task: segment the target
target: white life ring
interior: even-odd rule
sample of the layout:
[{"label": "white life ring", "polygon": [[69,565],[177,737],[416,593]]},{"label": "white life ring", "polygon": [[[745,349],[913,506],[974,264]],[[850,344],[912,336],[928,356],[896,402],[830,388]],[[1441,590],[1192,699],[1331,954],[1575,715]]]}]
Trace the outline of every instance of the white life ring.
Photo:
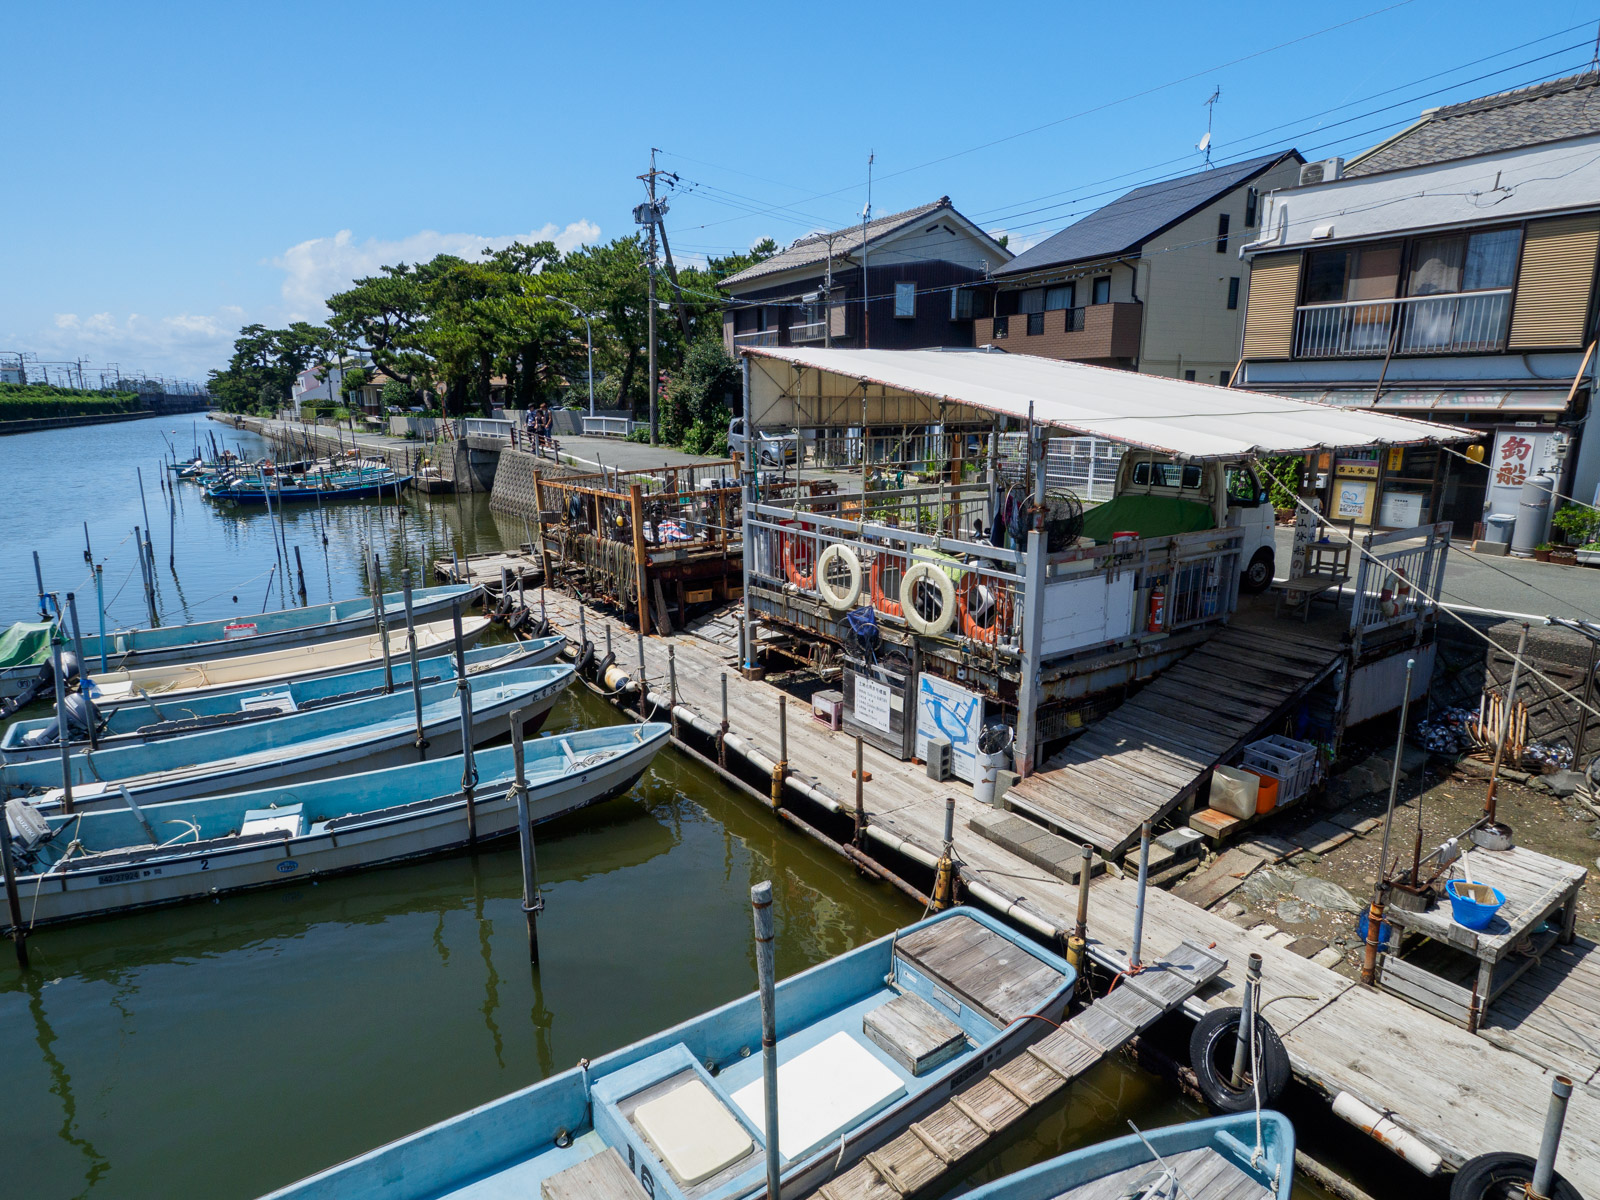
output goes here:
[{"label": "white life ring", "polygon": [[[950,628],[956,618],[956,597],[954,584],[943,569],[927,561],[914,561],[904,573],[899,594],[902,613],[908,625],[917,633],[930,636],[942,635]],[[937,590],[940,603],[938,614],[931,619],[922,616],[916,605],[918,586],[924,579]]]},{"label": "white life ring", "polygon": [[[848,546],[838,543],[832,543],[824,548],[817,561],[814,573],[815,587],[829,607],[838,611],[845,611],[855,606],[859,598],[863,579],[862,567],[858,557]],[[848,575],[847,583],[843,586],[836,584],[831,577],[836,564],[843,567]]]}]

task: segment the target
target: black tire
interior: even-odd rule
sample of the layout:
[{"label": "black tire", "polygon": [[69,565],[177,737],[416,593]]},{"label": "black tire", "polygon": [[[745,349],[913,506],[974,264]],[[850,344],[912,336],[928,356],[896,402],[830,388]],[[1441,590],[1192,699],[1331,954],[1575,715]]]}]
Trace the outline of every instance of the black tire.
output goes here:
[{"label": "black tire", "polygon": [[[1225,1114],[1252,1110],[1256,1101],[1255,1092],[1247,1079],[1245,1088],[1235,1090],[1230,1083],[1241,1008],[1230,1007],[1211,1011],[1197,1023],[1190,1039],[1190,1059],[1201,1090],[1212,1109]],[[1268,1108],[1282,1095],[1292,1077],[1289,1058],[1280,1038],[1268,1023],[1258,1018],[1254,1024],[1257,1066],[1260,1073],[1260,1103]]]},{"label": "black tire", "polygon": [[[1450,1188],[1449,1200],[1520,1200],[1527,1195],[1524,1185],[1532,1181],[1535,1161],[1531,1156],[1506,1152],[1497,1152],[1478,1156],[1468,1161],[1456,1174]],[[1584,1200],[1578,1190],[1557,1172],[1553,1180],[1550,1200]]]},{"label": "black tire", "polygon": [[1258,594],[1266,590],[1273,581],[1275,573],[1275,553],[1270,549],[1263,548],[1257,551],[1242,574],[1240,589],[1249,594]]}]

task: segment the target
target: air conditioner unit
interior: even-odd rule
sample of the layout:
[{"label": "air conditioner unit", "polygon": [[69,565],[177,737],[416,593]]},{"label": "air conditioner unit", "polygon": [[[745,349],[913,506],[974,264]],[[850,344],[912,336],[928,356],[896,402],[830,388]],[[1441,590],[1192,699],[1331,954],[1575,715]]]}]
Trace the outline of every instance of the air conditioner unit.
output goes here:
[{"label": "air conditioner unit", "polygon": [[1340,156],[1319,161],[1305,163],[1300,166],[1298,182],[1301,187],[1337,180],[1342,177],[1343,160]]}]

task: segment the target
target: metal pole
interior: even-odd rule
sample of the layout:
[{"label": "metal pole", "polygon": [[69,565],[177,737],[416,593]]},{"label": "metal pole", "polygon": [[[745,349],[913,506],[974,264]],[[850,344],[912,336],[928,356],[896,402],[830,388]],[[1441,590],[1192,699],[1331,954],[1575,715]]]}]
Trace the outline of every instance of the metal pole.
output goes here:
[{"label": "metal pole", "polygon": [[668,649],[669,660],[668,664],[669,676],[669,719],[671,723],[674,737],[679,735],[679,719],[677,714],[678,700],[678,691],[676,678],[675,647],[669,644]]},{"label": "metal pole", "polygon": [[414,624],[411,571],[408,567],[402,570],[402,583],[412,690],[414,702],[415,722],[415,747],[420,761],[425,759],[427,744],[424,734],[424,723],[416,629]]},{"label": "metal pole", "polygon": [[1262,965],[1262,957],[1258,952],[1249,955],[1231,1077],[1231,1086],[1235,1089],[1243,1089],[1245,1076],[1250,1064],[1250,1049],[1253,1043],[1254,1031],[1254,1017]]},{"label": "metal pole", "polygon": [[1539,1152],[1535,1164],[1530,1194],[1543,1200],[1550,1197],[1553,1185],[1555,1160],[1562,1135],[1567,1108],[1573,1085],[1569,1077],[1558,1075],[1553,1079],[1551,1100],[1547,1112]]},{"label": "metal pole", "polygon": [[474,790],[477,779],[473,750],[471,686],[466,677],[460,601],[455,599],[452,603],[452,613],[458,697],[460,701],[460,724],[462,748],[462,791],[465,796],[469,847],[476,850],[477,836]]},{"label": "metal pole", "polygon": [[46,596],[42,576],[42,571],[38,551],[33,551],[33,555],[38,593],[38,606],[41,619],[48,619],[50,615],[46,602]]},{"label": "metal pole", "polygon": [[1380,857],[1378,880],[1380,886],[1388,880],[1388,857],[1391,829],[1397,798],[1403,748],[1408,718],[1411,684],[1415,660],[1409,658],[1406,664],[1404,693],[1402,699],[1395,748]]},{"label": "metal pole", "polygon": [[299,548],[297,544],[294,548],[294,553],[298,582],[298,592],[302,607],[306,607],[308,602],[307,591],[304,576],[302,561]]},{"label": "metal pole", "polygon": [[645,700],[648,693],[648,686],[646,678],[646,665],[643,633],[636,632],[636,646],[638,658],[639,692],[639,709],[641,716],[643,715]]},{"label": "metal pole", "polygon": [[956,801],[954,797],[947,797],[945,807],[942,852],[937,864],[932,907],[940,910],[949,907],[953,900],[955,868],[953,854],[953,828]]},{"label": "metal pole", "polygon": [[22,923],[19,897],[13,860],[11,854],[11,835],[6,805],[0,802],[0,874],[3,878],[10,919],[10,935],[14,943],[19,966],[26,970],[29,963],[26,941],[27,932]]},{"label": "metal pole", "polygon": [[1142,970],[1143,965],[1140,958],[1148,876],[1148,863],[1151,834],[1151,822],[1145,821],[1141,827],[1139,865],[1136,906],[1128,971],[1135,972]]},{"label": "metal pole", "polygon": [[1496,812],[1495,799],[1499,773],[1513,716],[1516,692],[1529,630],[1528,623],[1522,623],[1511,673],[1508,683],[1500,730],[1498,734],[1496,750],[1486,796],[1484,813],[1489,826],[1496,825]]},{"label": "metal pole", "polygon": [[72,779],[69,741],[67,731],[67,715],[65,705],[65,682],[59,643],[52,638],[51,644],[55,699],[57,718],[57,733],[63,780],[62,812],[70,814],[74,811],[72,793]]},{"label": "metal pole", "polygon": [[781,1198],[780,1175],[779,1129],[775,995],[774,928],[772,913],[772,884],[764,880],[751,888],[751,902],[753,907],[762,1031],[764,1102],[764,1136],[767,1178],[767,1196],[772,1200]]},{"label": "metal pole", "polygon": [[85,713],[87,738],[91,751],[97,748],[93,717],[88,707],[89,699],[87,684],[87,667],[84,656],[79,622],[74,593],[68,592],[67,597],[68,610],[70,615],[75,654],[78,661],[80,693],[84,696],[86,707]]},{"label": "metal pole", "polygon": [[526,920],[530,960],[531,965],[537,966],[539,962],[537,930],[537,913],[543,909],[543,901],[538,888],[536,853],[533,838],[527,780],[525,774],[525,761],[523,735],[524,719],[522,710],[511,714],[510,728],[515,770],[515,786],[523,881],[522,907]]},{"label": "metal pole", "polygon": [[103,565],[97,564],[93,567],[97,599],[99,634],[98,646],[100,654],[101,672],[106,673],[108,668],[106,648],[105,608],[103,582]]},{"label": "metal pole", "polygon": [[782,808],[783,790],[788,768],[787,751],[787,704],[785,695],[780,691],[778,695],[778,720],[779,754],[771,776],[771,797],[773,809]]},{"label": "metal pole", "polygon": [[725,770],[727,765],[726,748],[726,739],[729,729],[727,687],[727,675],[725,671],[721,674],[721,720],[717,740],[718,764]]},{"label": "metal pole", "polygon": [[855,828],[854,843],[858,850],[862,847],[865,839],[867,820],[864,804],[864,739],[858,734],[855,738]]},{"label": "metal pole", "polygon": [[1087,921],[1093,850],[1092,844],[1086,843],[1081,847],[1080,869],[1078,883],[1078,900],[1075,930],[1068,940],[1068,959],[1075,968],[1080,967],[1086,947]]},{"label": "metal pole", "polygon": [[[393,694],[394,684],[386,613],[379,575],[380,566],[378,554],[374,553],[372,560],[372,592],[376,626],[381,641],[384,672],[384,690],[386,694]],[[457,632],[458,636],[460,632],[458,624]]]}]

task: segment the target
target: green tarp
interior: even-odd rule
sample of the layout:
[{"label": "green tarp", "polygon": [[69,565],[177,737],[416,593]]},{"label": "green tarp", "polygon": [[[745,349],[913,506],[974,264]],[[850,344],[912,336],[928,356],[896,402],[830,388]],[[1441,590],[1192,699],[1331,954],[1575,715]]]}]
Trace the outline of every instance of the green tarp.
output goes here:
[{"label": "green tarp", "polygon": [[1141,494],[1129,494],[1117,497],[1085,512],[1082,533],[1099,544],[1109,543],[1117,532],[1135,532],[1146,538],[1209,529],[1216,525],[1209,505],[1172,497]]},{"label": "green tarp", "polygon": [[29,623],[17,622],[0,635],[0,670],[15,667],[41,664],[50,659],[51,631],[54,627],[52,622]]}]

